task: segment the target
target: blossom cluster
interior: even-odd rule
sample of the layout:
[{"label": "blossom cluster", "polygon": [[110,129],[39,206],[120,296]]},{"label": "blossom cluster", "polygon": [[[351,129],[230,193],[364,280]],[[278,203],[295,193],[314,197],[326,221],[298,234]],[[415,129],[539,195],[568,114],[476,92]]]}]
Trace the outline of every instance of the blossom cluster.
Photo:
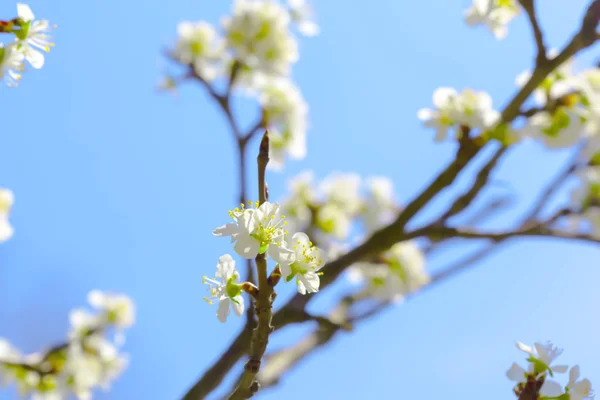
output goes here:
[{"label": "blossom cluster", "polygon": [[25,61],[29,63],[33,68],[38,69],[43,67],[45,60],[44,54],[40,50],[48,53],[54,44],[50,35],[51,27],[48,20],[36,20],[34,14],[28,5],[21,3],[17,3],[17,17],[11,20],[7,21],[0,20],[0,33],[10,34],[14,34],[14,41],[8,44],[0,43],[0,80],[4,80],[8,86],[17,86],[25,67]]},{"label": "blossom cluster", "polygon": [[[517,347],[528,355],[526,369],[514,362],[507,372],[507,377],[516,383],[514,390],[516,396],[520,398],[521,394],[525,391],[536,394],[534,398],[545,399],[576,400],[593,399],[594,394],[591,386],[591,382],[587,379],[580,379],[580,367],[576,365],[570,368],[566,365],[555,365],[555,361],[562,353],[562,349],[558,349],[550,343],[535,343],[533,347],[517,342]],[[562,385],[554,380],[557,374],[565,373],[569,370],[569,378],[566,385]]]},{"label": "blossom cluster", "polygon": [[[577,71],[572,59],[568,59],[548,74],[533,92],[531,98],[520,111],[520,115],[513,123],[502,122],[500,112],[493,109],[491,97],[485,93],[466,89],[461,92],[446,87],[438,88],[433,95],[434,108],[425,108],[418,111],[417,116],[424,121],[425,126],[436,129],[435,140],[440,142],[448,138],[450,130],[458,140],[465,135],[472,137],[479,135],[483,140],[496,139],[507,145],[511,145],[527,140],[534,140],[549,149],[562,149],[583,146],[584,150],[583,168],[579,168],[574,174],[578,181],[578,187],[572,194],[569,221],[572,229],[577,230],[581,228],[600,238],[600,68],[594,67]],[[485,0],[475,2],[468,12],[468,22],[482,17],[489,26],[502,32],[506,24],[519,10],[518,1]],[[516,85],[522,89],[529,81],[533,72],[526,70],[516,77]],[[552,48],[546,55],[547,60],[554,60],[559,53]]]},{"label": "blossom cluster", "polygon": [[[230,236],[235,252],[245,259],[254,259],[261,253],[276,262],[278,270],[287,282],[295,279],[299,293],[304,294],[318,292],[320,283],[319,272],[326,262],[326,255],[313,244],[305,233],[299,232],[292,235],[290,241],[285,214],[281,214],[281,206],[277,203],[265,202],[261,204],[250,202],[228,212],[232,222],[217,228],[213,232],[214,236]],[[222,322],[226,321],[231,308],[238,317],[244,312],[244,300],[241,292],[251,292],[252,284],[248,282],[240,283],[240,275],[235,266],[235,262],[229,253],[219,258],[214,280],[204,276],[203,283],[208,285],[210,294],[205,300],[210,304],[218,300],[217,318]]]},{"label": "blossom cluster", "polygon": [[[304,158],[306,151],[305,137],[308,124],[308,107],[300,91],[293,82],[290,75],[291,66],[299,59],[297,40],[291,31],[294,26],[302,33],[309,36],[315,35],[320,31],[313,19],[312,10],[304,0],[289,0],[287,6],[272,0],[236,0],[231,15],[222,19],[220,30],[205,21],[194,22],[188,21],[181,22],[178,27],[178,38],[172,52],[172,59],[190,68],[194,75],[210,85],[219,78],[229,79],[229,87],[244,89],[245,93],[255,97],[263,110],[263,124],[269,129],[271,162],[270,167],[281,168],[286,156],[296,159]],[[168,80],[167,88],[174,86],[174,81]]]},{"label": "blossom cluster", "polygon": [[359,175],[352,173],[345,173],[335,172],[326,177],[320,182],[315,182],[314,175],[311,171],[305,171],[289,181],[289,196],[282,201],[282,206],[289,217],[288,222],[297,229],[306,229],[309,222],[318,229],[316,233],[319,241],[325,241],[329,238],[334,238],[340,241],[348,241],[355,221],[359,222],[367,233],[374,231],[392,220],[399,208],[393,196],[393,186],[391,181],[384,177],[372,177],[363,181]]},{"label": "blossom cluster", "polygon": [[[362,180],[360,176],[350,173],[334,173],[328,176],[319,183],[315,183],[313,173],[307,170],[290,181],[289,188],[290,195],[281,204],[289,218],[287,222],[297,230],[309,231],[332,258],[355,241],[360,240],[360,236],[351,239],[351,234],[358,232],[368,234],[392,222],[401,208],[394,198],[392,181],[384,177],[372,177]],[[374,259],[354,264],[350,269],[350,281],[364,283],[369,294],[384,301],[397,301],[429,282],[429,276],[425,269],[425,256],[419,247],[412,241],[406,241],[397,244]]]},{"label": "blossom cluster", "polygon": [[123,341],[123,331],[134,323],[135,311],[133,302],[126,295],[106,293],[95,290],[88,294],[88,301],[95,310],[93,313],[83,309],[76,309],[70,313],[71,329],[66,343],[52,348],[42,353],[22,354],[7,341],[0,338],[0,380],[6,384],[15,383],[21,395],[37,400],[62,400],[74,396],[80,399],[90,399],[95,388],[109,389],[112,381],[122,373],[128,364],[127,355],[119,353],[119,348]]}]

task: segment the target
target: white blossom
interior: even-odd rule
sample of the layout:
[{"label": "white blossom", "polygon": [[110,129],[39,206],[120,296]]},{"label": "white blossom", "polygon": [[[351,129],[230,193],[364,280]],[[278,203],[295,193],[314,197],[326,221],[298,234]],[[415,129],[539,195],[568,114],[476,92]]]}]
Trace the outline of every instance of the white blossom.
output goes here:
[{"label": "white blossom", "polygon": [[223,61],[224,57],[224,46],[213,26],[204,21],[193,23],[195,22],[185,21],[179,24],[177,28],[179,37],[176,43],[173,55],[177,60],[184,64],[189,64],[193,66],[196,73],[206,81],[210,81],[217,77],[222,67],[219,63]]},{"label": "white blossom", "polygon": [[224,28],[227,47],[232,51],[234,58],[249,68],[270,75],[287,75],[291,64],[298,60],[297,43],[289,30],[290,14],[281,4],[271,1],[249,0],[236,0],[232,16],[224,19],[222,23]]},{"label": "white blossom", "polygon": [[[463,90],[460,94],[455,90],[451,88],[442,87],[437,89],[433,95],[433,99],[434,109],[424,108],[419,110],[417,114],[418,118],[424,122],[425,126],[436,128],[435,142],[439,142],[445,140],[450,129],[457,129],[463,126],[470,128],[486,129],[490,128],[498,121],[499,113],[492,108],[492,99],[486,92],[477,92],[470,89]],[[457,132],[459,138],[462,132]]]},{"label": "white blossom", "polygon": [[[19,363],[22,357],[19,351],[10,344],[7,340],[0,338],[0,361],[8,362],[15,363]],[[0,385],[7,385],[11,383],[15,378],[15,371],[9,368],[5,368],[1,362],[0,363]]]},{"label": "white blossom", "polygon": [[576,400],[591,399],[595,396],[591,387],[591,382],[587,379],[579,380],[580,374],[580,369],[578,365],[576,365],[571,368],[570,372],[570,376],[568,384],[566,388],[569,394],[570,400]]},{"label": "white blossom", "polygon": [[519,5],[517,0],[474,0],[472,5],[465,13],[465,22],[471,26],[476,26],[482,24],[487,25],[490,30],[497,39],[503,39],[507,34],[507,26],[514,17],[519,14],[520,10]]},{"label": "white blossom", "polygon": [[259,100],[263,110],[263,117],[269,131],[270,143],[270,153],[271,159],[269,165],[278,169],[282,168],[286,154],[295,159],[303,159],[306,154],[306,133],[308,122],[308,107],[297,87],[289,80],[284,78],[266,79],[261,83],[257,83],[260,91]]},{"label": "white blossom", "polygon": [[519,383],[523,383],[527,382],[527,376],[533,372],[533,368],[531,363],[529,364],[530,368],[528,371],[524,369],[516,363],[513,363],[511,367],[506,374],[509,380],[514,381]]},{"label": "white blossom", "polygon": [[14,231],[8,219],[12,206],[14,202],[14,195],[12,191],[8,189],[0,188],[0,243],[5,241],[11,238],[14,232]]},{"label": "white blossom", "polygon": [[242,294],[242,290],[239,284],[240,276],[235,266],[235,262],[229,254],[225,254],[219,258],[215,275],[217,279],[211,279],[203,276],[203,284],[209,285],[210,296],[204,299],[211,305],[215,300],[219,302],[217,310],[217,317],[221,323],[226,322],[231,307],[235,314],[239,317],[243,314],[244,308],[244,300]]},{"label": "white blossom", "polygon": [[351,270],[351,279],[354,281],[361,281],[365,282],[372,295],[385,301],[397,302],[402,300],[404,296],[419,289],[430,281],[430,277],[425,270],[425,257],[419,247],[413,241],[404,241],[396,244],[381,256],[377,263],[358,263],[353,266]]},{"label": "white blossom", "polygon": [[[558,382],[546,379],[543,385],[540,389],[540,394],[549,398],[564,398],[570,400],[576,400],[593,399],[594,395],[591,386],[591,382],[587,379],[579,380],[580,372],[579,366],[577,365],[571,368],[569,381],[567,385],[564,389]],[[563,397],[566,393],[568,397]]]},{"label": "white blossom", "polygon": [[[533,98],[538,105],[544,106],[551,100],[555,100],[574,92],[580,89],[582,83],[580,78],[576,77],[573,72],[572,64],[572,60],[567,60],[547,75],[539,86],[533,92]],[[527,70],[517,75],[515,82],[521,89],[529,80],[531,76],[531,71]],[[554,49],[550,49],[547,53],[547,58],[552,59],[558,55],[558,51]]]},{"label": "white blossom", "polygon": [[314,19],[315,19],[313,10],[306,0],[288,0],[288,5],[292,19],[297,25],[300,32],[306,36],[314,36],[318,35],[320,30]]},{"label": "white blossom", "polygon": [[314,177],[312,171],[304,171],[287,182],[289,196],[282,202],[282,207],[289,218],[287,220],[288,224],[287,228],[291,231],[302,231],[308,225],[311,220],[312,213],[318,201],[316,192],[313,187],[314,183]]},{"label": "white blossom", "polygon": [[69,316],[71,327],[70,335],[69,336],[73,339],[79,339],[88,335],[92,332],[100,327],[103,322],[101,316],[97,314],[93,314],[83,309],[75,309],[70,312]]},{"label": "white blossom", "polygon": [[576,110],[565,107],[560,107],[552,113],[545,111],[537,113],[529,118],[526,125],[522,130],[522,135],[538,139],[546,146],[550,148],[562,148],[569,147],[579,142],[586,134],[581,116]]},{"label": "white blossom", "polygon": [[280,205],[276,203],[265,202],[259,206],[257,201],[254,208],[247,208],[242,204],[242,208],[237,208],[228,212],[233,222],[217,228],[213,231],[213,235],[218,236],[231,236],[232,242],[235,242],[234,249],[241,256],[247,259],[255,258],[259,253],[262,254],[266,252],[269,257],[277,262],[287,262],[294,252],[282,246],[285,242],[284,237],[287,232],[284,228],[286,224],[285,216],[280,214]]},{"label": "white blossom", "polygon": [[48,52],[50,51],[50,47],[55,46],[49,33],[50,29],[49,21],[45,20],[36,20],[31,8],[27,5],[22,3],[17,3],[17,10],[20,21],[20,29],[14,32],[17,38],[17,49],[23,53],[26,59],[34,68],[38,69],[42,67],[44,63],[44,55],[38,49]]},{"label": "white blossom", "polygon": [[111,324],[120,329],[125,329],[131,327],[135,321],[135,307],[133,302],[128,296],[121,294],[105,293],[98,290],[93,290],[88,295],[88,300],[91,305],[97,309],[101,310],[107,321]]},{"label": "white blossom", "polygon": [[555,360],[561,354],[563,350],[556,347],[550,343],[544,344],[538,343],[534,343],[533,348],[517,341],[516,344],[520,350],[530,355],[528,361],[532,362],[534,367],[534,372],[537,374],[544,373],[549,370],[553,373],[563,373],[567,371],[568,366],[562,365],[553,366],[552,364]]},{"label": "white blossom", "polygon": [[314,293],[319,290],[320,281],[318,272],[324,264],[326,260],[325,253],[321,250],[314,246],[306,234],[300,232],[293,235],[291,245],[294,252],[294,256],[291,263],[280,263],[280,267],[282,275],[288,282],[295,277],[299,294]]},{"label": "white blossom", "polygon": [[371,177],[366,182],[368,189],[368,196],[363,202],[362,210],[366,231],[371,232],[391,222],[398,210],[394,197],[393,190],[393,185],[390,179],[385,177]]},{"label": "white blossom", "polygon": [[354,173],[342,173],[334,172],[327,177],[321,182],[320,189],[324,195],[324,200],[326,203],[330,203],[342,209],[349,214],[353,214],[359,211],[361,205],[360,190],[361,179],[359,175]]},{"label": "white blossom", "polygon": [[17,50],[17,44],[13,43],[6,46],[0,43],[0,81],[4,80],[9,87],[13,86],[17,86],[21,78],[21,73],[23,70],[23,64],[24,54],[20,51]]}]

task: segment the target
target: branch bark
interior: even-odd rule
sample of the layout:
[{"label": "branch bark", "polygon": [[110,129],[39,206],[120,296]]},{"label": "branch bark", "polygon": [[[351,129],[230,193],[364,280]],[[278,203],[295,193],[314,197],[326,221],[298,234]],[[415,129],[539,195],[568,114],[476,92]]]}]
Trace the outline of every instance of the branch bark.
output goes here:
[{"label": "branch bark", "polygon": [[[272,305],[275,295],[273,287],[268,283],[268,269],[266,253],[256,255],[255,261],[257,269],[259,294],[256,303],[255,310],[258,320],[257,327],[253,330],[251,342],[249,358],[244,367],[244,371],[237,386],[229,397],[229,400],[241,400],[250,398],[260,387],[255,378],[260,369],[262,360],[268,344],[269,335],[273,329],[271,324],[272,318]],[[261,142],[259,154],[257,159],[258,169],[259,203],[261,204],[268,200],[265,176],[266,167],[269,161],[269,142],[268,133],[265,133]]]}]

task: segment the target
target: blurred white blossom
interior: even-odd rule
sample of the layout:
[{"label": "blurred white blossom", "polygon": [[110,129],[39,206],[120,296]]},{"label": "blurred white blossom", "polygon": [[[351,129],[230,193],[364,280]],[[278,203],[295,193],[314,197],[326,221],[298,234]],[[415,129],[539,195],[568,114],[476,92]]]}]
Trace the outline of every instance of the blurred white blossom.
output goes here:
[{"label": "blurred white blossom", "polygon": [[10,211],[14,202],[14,195],[12,191],[8,189],[0,188],[0,243],[5,241],[11,238],[14,231],[8,219],[9,217]]},{"label": "blurred white blossom", "polygon": [[583,120],[580,115],[576,110],[565,107],[560,107],[553,112],[542,111],[528,118],[527,124],[521,131],[524,137],[530,137],[540,140],[543,144],[549,148],[561,148],[570,147],[579,142],[585,133]]},{"label": "blurred white blossom", "polygon": [[21,78],[21,73],[23,70],[23,64],[24,54],[20,51],[17,50],[17,44],[15,43],[5,46],[0,42],[0,81],[4,80],[9,87],[18,85],[18,83]]},{"label": "blurred white blossom", "polygon": [[221,71],[224,58],[224,43],[219,37],[213,26],[204,21],[193,23],[195,22],[184,21],[179,24],[177,28],[179,37],[176,43],[173,55],[177,60],[184,64],[192,65],[197,75],[208,81],[215,79]]},{"label": "blurred white blossom", "polygon": [[420,109],[417,114],[418,118],[424,122],[425,126],[435,128],[436,132],[435,141],[438,142],[445,140],[450,129],[455,129],[458,138],[462,135],[460,128],[464,126],[468,128],[489,129],[498,121],[499,113],[493,109],[491,96],[484,92],[477,92],[467,88],[460,93],[451,88],[442,87],[437,89],[433,95],[433,102],[435,109],[426,108]]},{"label": "blurred white blossom", "polygon": [[[580,86],[580,79],[574,73],[572,60],[567,60],[547,75],[539,86],[534,90],[533,95],[534,99],[538,105],[546,105],[549,101],[558,99],[568,94],[578,90]],[[520,89],[528,82],[531,77],[531,71],[527,70],[517,75],[515,82]],[[547,52],[547,56],[550,60],[558,55],[557,50],[552,49]]]},{"label": "blurred white blossom", "polygon": [[394,198],[393,185],[391,179],[384,177],[373,177],[366,180],[366,184],[368,192],[367,197],[363,200],[362,211],[365,227],[369,233],[391,222],[399,209]]},{"label": "blurred white blossom", "polygon": [[249,0],[235,0],[233,15],[223,19],[222,23],[225,30],[225,37],[228,49],[233,53],[233,57],[251,70],[271,75],[287,75],[291,65],[298,60],[297,44],[289,29],[290,14],[281,4],[271,1]]},{"label": "blurred white blossom", "polygon": [[298,26],[299,31],[306,36],[314,36],[318,35],[320,30],[318,25],[316,24],[313,10],[306,0],[288,0],[288,3],[292,19]]},{"label": "blurred white blossom", "polygon": [[417,245],[411,241],[406,241],[395,244],[387,252],[383,253],[377,263],[363,262],[353,265],[350,272],[350,280],[357,282],[364,282],[371,295],[385,301],[397,302],[402,300],[406,295],[416,291],[421,287],[429,282],[430,278],[425,269],[425,256]]},{"label": "blurred white blossom", "polygon": [[[70,312],[71,330],[67,342],[62,345],[53,347],[46,352],[23,355],[4,340],[0,339],[0,383],[8,384],[14,382],[21,395],[40,400],[65,400],[74,396],[79,399],[92,399],[93,389],[100,388],[108,390],[112,382],[121,374],[128,364],[128,357],[119,352],[118,345],[105,337],[110,330],[128,328],[133,322],[133,304],[128,305],[128,311],[123,311],[122,303],[123,295],[107,295],[95,290],[89,294],[90,302],[97,304],[100,309],[98,313],[93,313],[80,309]],[[119,317],[111,318],[106,316],[119,314]]]},{"label": "blurred white blossom", "polygon": [[507,26],[515,16],[519,14],[520,10],[519,4],[517,0],[473,0],[471,7],[465,11],[465,22],[471,26],[475,26],[483,24],[487,25],[490,30],[497,39],[503,39],[507,34]]},{"label": "blurred white blossom", "polygon": [[283,78],[265,79],[259,85],[259,100],[263,110],[264,123],[269,131],[270,143],[270,166],[280,170],[284,164],[285,154],[295,159],[303,159],[306,154],[306,131],[308,123],[308,107],[297,87],[290,80]]}]

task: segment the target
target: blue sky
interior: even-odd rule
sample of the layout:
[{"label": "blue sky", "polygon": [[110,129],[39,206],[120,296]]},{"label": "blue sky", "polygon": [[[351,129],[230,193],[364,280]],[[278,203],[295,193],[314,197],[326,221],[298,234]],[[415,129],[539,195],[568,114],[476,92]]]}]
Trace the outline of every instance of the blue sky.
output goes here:
[{"label": "blue sky", "polygon": [[[108,394],[99,394],[97,399],[174,399],[180,397],[234,336],[242,323],[233,319],[223,326],[214,317],[215,310],[202,302],[201,276],[212,273],[218,256],[231,250],[226,241],[213,238],[210,230],[226,221],[226,212],[237,200],[233,145],[220,114],[199,87],[185,86],[177,99],[154,91],[167,64],[160,53],[174,40],[178,21],[204,19],[214,23],[230,9],[230,2],[176,0],[144,2],[98,1],[31,1],[34,12],[57,23],[56,46],[43,69],[26,74],[19,89],[0,88],[3,139],[0,184],[13,189],[17,197],[12,218],[17,234],[0,248],[0,334],[28,352],[62,340],[68,327],[67,311],[84,304],[87,291],[96,288],[126,292],[138,303],[138,322],[129,334],[126,349],[132,356],[131,366]],[[513,241],[471,270],[378,317],[350,334],[344,334],[287,376],[280,387],[261,393],[263,399],[300,399],[313,392],[319,400],[339,396],[349,399],[397,397],[401,398],[511,399],[511,385],[503,375],[513,361],[523,360],[513,341],[551,340],[565,349],[561,361],[581,364],[583,374],[600,386],[600,322],[596,305],[600,303],[599,249],[590,245],[538,239]],[[514,91],[514,76],[531,65],[533,52],[529,30],[522,16],[512,23],[508,39],[498,43],[486,29],[470,29],[461,20],[469,1],[425,2],[384,1],[354,4],[314,0],[323,33],[317,38],[300,40],[301,58],[293,73],[311,108],[307,159],[289,164],[283,174],[269,174],[271,196],[283,195],[287,179],[308,168],[321,177],[334,170],[390,176],[403,203],[412,198],[453,155],[453,144],[433,145],[433,132],[422,128],[415,111],[431,104],[431,93],[439,86],[469,87],[489,91],[500,108]],[[566,154],[527,144],[511,152],[493,177],[515,198],[515,208],[490,223],[492,227],[507,226],[559,167]],[[577,28],[587,1],[546,0],[539,8],[548,44],[559,48]],[[461,246],[432,259],[431,269],[444,267],[466,251]],[[300,334],[290,330],[273,343],[280,346]],[[11,18],[14,5],[3,1],[0,14]],[[583,66],[594,60],[595,48],[582,57]],[[15,399],[14,390],[0,392],[0,399]],[[422,215],[423,220],[444,201],[443,197]]]}]

